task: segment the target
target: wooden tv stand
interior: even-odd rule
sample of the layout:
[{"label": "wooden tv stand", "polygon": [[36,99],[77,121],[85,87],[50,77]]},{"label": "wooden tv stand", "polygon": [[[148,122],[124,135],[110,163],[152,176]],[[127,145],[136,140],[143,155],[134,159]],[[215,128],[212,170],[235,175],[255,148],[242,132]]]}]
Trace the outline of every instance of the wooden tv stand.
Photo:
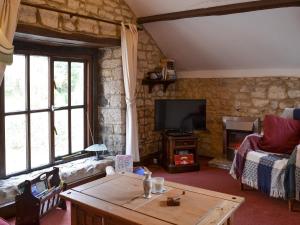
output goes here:
[{"label": "wooden tv stand", "polygon": [[[186,172],[192,171],[196,171],[200,169],[200,165],[198,156],[197,151],[197,146],[198,138],[193,134],[179,136],[181,135],[171,135],[164,133],[163,136],[163,165],[166,170],[171,173]],[[183,165],[175,165],[175,155],[184,151],[188,151],[190,155],[191,154],[193,155],[194,163],[187,164]]]}]

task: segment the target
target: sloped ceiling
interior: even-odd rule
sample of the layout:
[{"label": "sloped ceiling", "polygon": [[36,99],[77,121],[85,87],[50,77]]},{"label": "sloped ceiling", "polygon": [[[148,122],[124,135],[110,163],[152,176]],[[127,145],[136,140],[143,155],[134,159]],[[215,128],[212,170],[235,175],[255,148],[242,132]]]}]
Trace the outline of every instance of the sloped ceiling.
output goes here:
[{"label": "sloped ceiling", "polygon": [[[150,23],[144,25],[146,29],[153,37],[166,56],[176,60],[176,66],[181,76],[192,77],[197,76],[201,77],[234,76],[300,76],[300,8],[291,7],[287,8],[276,9],[220,16],[202,17]],[[247,1],[229,0],[162,0],[125,0],[138,17],[154,15],[165,13],[208,7]]]}]

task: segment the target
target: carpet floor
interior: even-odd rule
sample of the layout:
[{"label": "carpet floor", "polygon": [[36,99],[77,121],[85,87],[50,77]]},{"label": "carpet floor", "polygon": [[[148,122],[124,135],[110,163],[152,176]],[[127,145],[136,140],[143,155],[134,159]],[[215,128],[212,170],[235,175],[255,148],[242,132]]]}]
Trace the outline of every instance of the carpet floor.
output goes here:
[{"label": "carpet floor", "polygon": [[[201,170],[196,172],[169,174],[159,167],[151,167],[154,176],[164,176],[167,180],[202,188],[245,197],[246,200],[244,204],[239,208],[234,217],[234,225],[300,225],[300,212],[289,212],[287,201],[270,198],[259,192],[254,190],[241,191],[239,183],[232,178],[228,173],[228,171],[220,169],[208,167],[207,160],[201,160]],[[70,208],[68,204],[68,210],[66,211],[56,209],[47,214],[41,221],[41,225],[70,225]],[[9,221],[11,225],[14,225],[14,219]]]}]

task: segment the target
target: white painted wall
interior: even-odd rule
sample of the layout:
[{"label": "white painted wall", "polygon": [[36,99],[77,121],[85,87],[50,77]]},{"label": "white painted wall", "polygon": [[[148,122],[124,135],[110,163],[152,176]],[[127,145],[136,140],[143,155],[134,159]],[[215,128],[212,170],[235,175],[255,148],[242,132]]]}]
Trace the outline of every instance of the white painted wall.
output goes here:
[{"label": "white painted wall", "polygon": [[[145,27],[150,33],[166,56],[176,60],[176,65],[180,76],[189,77],[226,77],[251,76],[300,76],[300,8],[283,8],[269,10],[245,13],[222,16],[203,17],[161,22],[146,24]],[[143,16],[181,10],[191,9],[196,5],[210,2],[212,1],[196,0],[126,0],[138,16]],[[219,3],[228,1],[213,1]]]}]

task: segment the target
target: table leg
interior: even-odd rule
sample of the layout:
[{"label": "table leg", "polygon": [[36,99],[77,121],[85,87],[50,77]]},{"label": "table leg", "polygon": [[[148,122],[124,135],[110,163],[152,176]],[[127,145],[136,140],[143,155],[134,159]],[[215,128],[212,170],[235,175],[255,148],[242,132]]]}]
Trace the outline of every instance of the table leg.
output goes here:
[{"label": "table leg", "polygon": [[77,208],[72,202],[71,207],[71,225],[77,225]]},{"label": "table leg", "polygon": [[228,218],[226,222],[226,225],[233,225],[233,217],[232,216]]}]

